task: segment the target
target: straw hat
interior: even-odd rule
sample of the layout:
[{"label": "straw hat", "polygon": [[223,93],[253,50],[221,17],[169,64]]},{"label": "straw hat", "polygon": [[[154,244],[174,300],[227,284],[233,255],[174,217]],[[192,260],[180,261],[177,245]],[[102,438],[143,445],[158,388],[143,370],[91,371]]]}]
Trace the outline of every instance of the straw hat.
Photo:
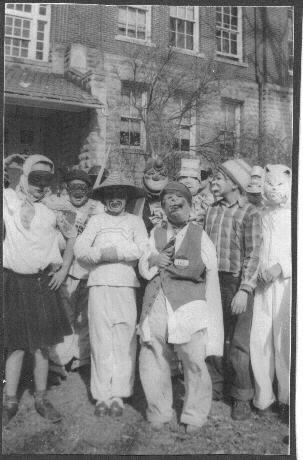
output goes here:
[{"label": "straw hat", "polygon": [[222,171],[226,175],[237,185],[242,192],[245,191],[251,180],[251,173],[252,167],[244,160],[239,158],[235,159],[228,160],[221,164],[218,169]]},{"label": "straw hat", "polygon": [[115,171],[110,173],[108,177],[97,187],[93,190],[92,194],[92,198],[98,199],[100,200],[104,199],[105,192],[109,191],[114,188],[118,188],[126,194],[128,199],[134,199],[144,197],[145,193],[143,189],[134,185],[129,179],[125,177],[123,173],[119,171]]}]

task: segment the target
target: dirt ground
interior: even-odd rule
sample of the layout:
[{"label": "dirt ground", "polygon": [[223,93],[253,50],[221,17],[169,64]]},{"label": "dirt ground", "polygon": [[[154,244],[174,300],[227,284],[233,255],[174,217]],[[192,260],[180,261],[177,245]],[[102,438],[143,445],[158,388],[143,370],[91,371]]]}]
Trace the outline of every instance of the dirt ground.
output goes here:
[{"label": "dirt ground", "polygon": [[[129,455],[166,454],[178,455],[185,454],[288,454],[288,446],[282,443],[283,438],[289,431],[274,414],[268,418],[261,418],[254,414],[250,420],[243,422],[236,422],[231,419],[229,404],[221,402],[213,402],[211,413],[207,424],[202,428],[200,433],[190,436],[177,431],[177,424],[160,432],[153,432],[145,418],[145,401],[138,377],[136,381],[135,395],[126,404],[122,418],[105,417],[99,420],[94,415],[94,406],[89,394],[89,371],[80,372],[71,372],[61,386],[51,386],[48,397],[64,416],[63,420],[58,424],[52,424],[38,415],[33,407],[32,382],[31,376],[24,377],[19,412],[3,430],[2,454],[105,454],[112,455],[125,454]],[[176,414],[180,414],[184,389],[181,379],[174,384]]]}]

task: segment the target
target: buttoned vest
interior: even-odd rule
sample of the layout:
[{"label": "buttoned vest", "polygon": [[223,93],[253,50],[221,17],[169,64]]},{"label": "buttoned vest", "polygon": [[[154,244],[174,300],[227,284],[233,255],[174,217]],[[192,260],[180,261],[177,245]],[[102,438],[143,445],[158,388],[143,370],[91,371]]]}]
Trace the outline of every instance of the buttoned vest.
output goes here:
[{"label": "buttoned vest", "polygon": [[[173,310],[175,310],[187,303],[196,300],[205,300],[205,266],[201,257],[201,239],[203,230],[201,226],[193,223],[189,223],[183,240],[179,248],[175,253],[170,264],[159,272],[148,284],[145,291],[141,320],[142,321],[152,306],[161,287]],[[162,226],[155,229],[154,236],[156,249],[161,252],[167,244],[167,232],[166,227]]]}]

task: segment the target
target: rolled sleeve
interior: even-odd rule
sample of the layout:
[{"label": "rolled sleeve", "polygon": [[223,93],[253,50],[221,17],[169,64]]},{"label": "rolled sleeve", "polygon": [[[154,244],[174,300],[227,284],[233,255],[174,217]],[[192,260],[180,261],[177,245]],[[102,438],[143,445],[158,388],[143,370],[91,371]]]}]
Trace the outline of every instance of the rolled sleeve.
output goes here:
[{"label": "rolled sleeve", "polygon": [[244,229],[244,258],[242,268],[242,276],[240,289],[250,292],[256,287],[260,260],[260,252],[262,240],[262,233],[261,216],[257,210],[252,210],[243,221]]},{"label": "rolled sleeve", "polygon": [[96,264],[100,259],[101,251],[97,248],[92,246],[94,241],[97,234],[98,228],[97,221],[98,223],[98,216],[92,216],[89,221],[87,225],[82,234],[78,236],[74,247],[74,251],[75,257],[79,260],[89,264]]}]

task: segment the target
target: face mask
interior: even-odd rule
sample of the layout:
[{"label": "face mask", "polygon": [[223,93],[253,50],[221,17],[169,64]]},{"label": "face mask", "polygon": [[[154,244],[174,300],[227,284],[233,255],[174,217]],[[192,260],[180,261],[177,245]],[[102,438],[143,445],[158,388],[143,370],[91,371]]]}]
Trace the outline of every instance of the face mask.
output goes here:
[{"label": "face mask", "polygon": [[67,187],[69,193],[73,196],[78,198],[86,196],[88,194],[89,188],[86,184],[72,184]]}]

